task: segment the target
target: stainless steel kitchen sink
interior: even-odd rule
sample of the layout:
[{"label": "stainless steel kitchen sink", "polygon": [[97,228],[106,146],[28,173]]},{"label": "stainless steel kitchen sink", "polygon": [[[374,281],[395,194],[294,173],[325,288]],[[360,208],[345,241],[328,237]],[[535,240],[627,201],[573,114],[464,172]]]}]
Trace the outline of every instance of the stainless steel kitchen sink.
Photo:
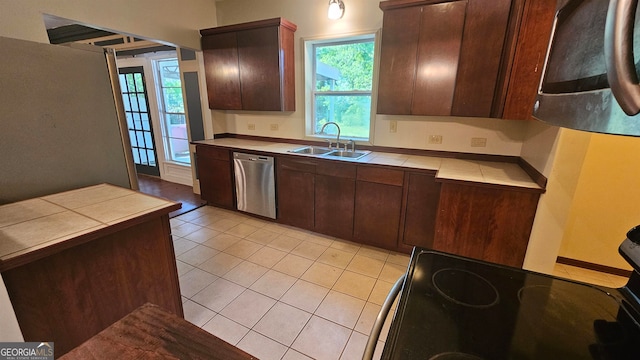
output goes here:
[{"label": "stainless steel kitchen sink", "polygon": [[312,155],[322,157],[330,157],[354,159],[358,159],[370,153],[370,151],[355,151],[332,149],[327,147],[311,146],[307,146],[288,151],[295,154]]},{"label": "stainless steel kitchen sink", "polygon": [[331,152],[335,150],[326,147],[310,146],[306,146],[304,147],[293,150],[290,150],[290,152],[298,154],[317,155],[323,155]]},{"label": "stainless steel kitchen sink", "polygon": [[346,158],[357,159],[364,156],[368,154],[369,152],[348,151],[342,150],[336,150],[326,154],[327,156],[338,157],[342,157]]}]

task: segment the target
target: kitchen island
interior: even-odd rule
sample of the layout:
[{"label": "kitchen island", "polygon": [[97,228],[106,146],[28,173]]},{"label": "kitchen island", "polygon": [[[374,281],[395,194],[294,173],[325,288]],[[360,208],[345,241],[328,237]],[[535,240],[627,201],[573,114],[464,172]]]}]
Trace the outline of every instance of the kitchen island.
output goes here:
[{"label": "kitchen island", "polygon": [[183,313],[168,214],[182,206],[178,203],[107,184],[102,184],[0,206],[0,271],[25,341],[49,341],[55,343],[56,357],[64,354],[147,302],[155,304],[180,317]]}]

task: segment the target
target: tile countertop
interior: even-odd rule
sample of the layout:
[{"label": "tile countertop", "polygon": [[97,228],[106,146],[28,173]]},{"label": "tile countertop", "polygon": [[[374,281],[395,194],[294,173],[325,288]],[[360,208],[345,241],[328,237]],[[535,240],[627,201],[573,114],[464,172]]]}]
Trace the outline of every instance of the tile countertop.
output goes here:
[{"label": "tile countertop", "polygon": [[[348,161],[357,163],[387,165],[427,170],[437,170],[436,178],[444,180],[457,180],[462,181],[543,190],[518,164],[513,163],[470,160],[393,153],[377,152],[372,152],[369,154],[356,160],[345,158],[338,161]],[[263,152],[301,156],[310,156],[299,154],[293,154],[288,151],[302,147],[305,145],[240,139],[232,138],[223,138],[219,139],[197,141],[193,143],[219,146]]]},{"label": "tile countertop", "polygon": [[0,270],[6,270],[22,256],[53,247],[66,248],[65,242],[87,235],[98,236],[128,221],[155,213],[172,211],[181,208],[179,203],[147,195],[128,189],[106,184],[101,184],[0,206]]}]

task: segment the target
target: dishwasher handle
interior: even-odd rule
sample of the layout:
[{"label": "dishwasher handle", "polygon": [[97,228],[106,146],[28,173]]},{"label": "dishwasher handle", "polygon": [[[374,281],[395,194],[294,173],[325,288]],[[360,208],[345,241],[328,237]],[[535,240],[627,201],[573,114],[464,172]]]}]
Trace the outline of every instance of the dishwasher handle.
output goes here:
[{"label": "dishwasher handle", "polygon": [[382,328],[389,313],[392,305],[399,293],[406,278],[406,274],[403,274],[396,282],[388,294],[376,319],[368,339],[362,359],[365,360],[372,360],[375,350]]},{"label": "dishwasher handle", "polygon": [[256,155],[247,154],[243,153],[238,153],[234,152],[233,154],[235,159],[241,160],[256,161],[262,161],[269,162],[273,161],[273,158],[271,157]]}]

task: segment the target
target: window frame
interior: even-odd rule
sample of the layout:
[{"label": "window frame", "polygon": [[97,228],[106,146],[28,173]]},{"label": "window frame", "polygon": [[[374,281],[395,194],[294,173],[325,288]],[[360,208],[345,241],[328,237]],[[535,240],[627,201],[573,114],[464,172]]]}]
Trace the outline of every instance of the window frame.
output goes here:
[{"label": "window frame", "polygon": [[[315,133],[315,99],[318,94],[328,94],[340,96],[369,96],[371,100],[369,122],[369,130],[368,137],[359,137],[345,136],[345,138],[351,139],[358,143],[371,145],[373,142],[376,113],[377,79],[379,59],[379,31],[366,31],[364,32],[302,39],[304,51],[304,74],[305,104],[305,134],[306,138],[314,140],[327,139],[334,139],[336,136]],[[372,41],[374,47],[372,77],[371,91],[354,90],[350,91],[320,92],[316,91],[316,71],[315,48],[320,45],[336,45],[353,43],[366,41]]]},{"label": "window frame", "polygon": [[[176,53],[175,56],[159,56],[151,59],[154,76],[157,100],[160,127],[162,131],[162,139],[165,155],[165,161],[187,166],[191,166],[191,162],[189,145],[188,123],[183,81],[180,69],[180,61]],[[162,84],[162,78],[160,66],[162,62],[176,60],[180,79],[180,86],[183,104],[183,113],[168,112],[166,107],[164,93],[164,87]],[[173,137],[169,132],[169,127],[167,122],[166,115],[183,115],[185,122],[187,147],[189,156],[187,161],[182,161],[174,159],[173,148],[171,144],[171,139],[183,139]]]}]

